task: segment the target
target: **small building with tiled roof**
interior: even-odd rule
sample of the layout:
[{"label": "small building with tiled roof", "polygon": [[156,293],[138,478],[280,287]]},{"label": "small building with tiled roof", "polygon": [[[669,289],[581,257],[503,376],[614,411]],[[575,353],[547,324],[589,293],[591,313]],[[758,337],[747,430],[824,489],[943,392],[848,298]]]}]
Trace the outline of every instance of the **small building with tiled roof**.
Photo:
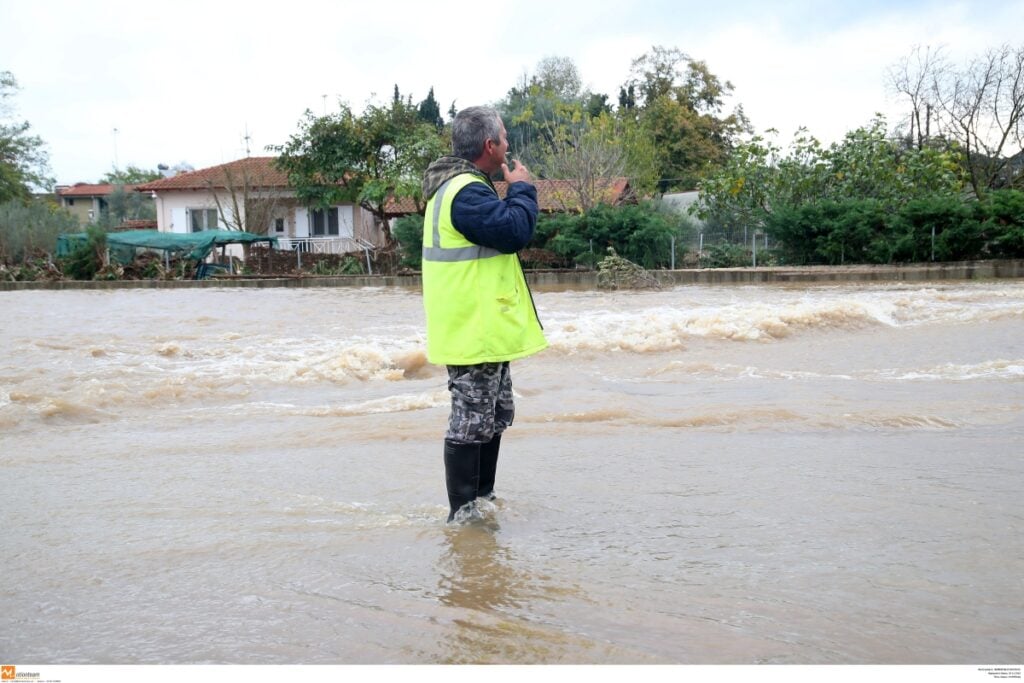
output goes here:
[{"label": "small building with tiled roof", "polygon": [[[571,180],[537,179],[533,181],[537,191],[539,210],[545,213],[579,212],[583,203],[580,196],[585,194],[588,200],[596,198],[602,203],[617,205],[635,200],[627,178],[619,177],[598,180],[593,183],[594,187],[581,187],[580,181]],[[389,202],[386,213],[390,218],[422,212],[423,207],[418,207],[410,197]],[[494,185],[500,197],[504,198],[508,189],[508,182],[496,181]]]},{"label": "small building with tiled roof", "polygon": [[279,247],[317,253],[348,253],[385,245],[385,239],[372,213],[355,203],[340,204],[324,209],[307,207],[297,199],[285,173],[274,162],[277,157],[249,157],[157,180],[138,186],[137,191],[150,193],[155,197],[159,231],[185,233],[211,229],[241,229],[278,238]]},{"label": "small building with tiled roof", "polygon": [[154,192],[208,190],[212,187],[219,189],[224,189],[242,179],[246,180],[251,188],[285,190],[289,188],[287,174],[274,164],[275,157],[247,157],[228,163],[183,173],[174,176],[157,179],[139,186],[139,191]]},{"label": "small building with tiled roof", "polygon": [[56,198],[60,206],[66,209],[82,223],[91,223],[99,219],[108,208],[108,198],[119,187],[123,187],[125,192],[131,192],[136,189],[137,185],[125,185],[77,183],[71,186],[58,186],[55,191]]}]

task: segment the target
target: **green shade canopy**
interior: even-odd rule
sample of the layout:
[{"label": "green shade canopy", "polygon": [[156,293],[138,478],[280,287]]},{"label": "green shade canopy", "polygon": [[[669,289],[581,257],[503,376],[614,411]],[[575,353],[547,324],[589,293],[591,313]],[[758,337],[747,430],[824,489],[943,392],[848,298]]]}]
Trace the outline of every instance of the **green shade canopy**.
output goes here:
[{"label": "green shade canopy", "polygon": [[[129,247],[162,250],[169,252],[184,253],[188,258],[202,260],[217,246],[229,244],[266,242],[276,246],[277,238],[242,231],[226,230],[208,230],[190,233],[175,233],[152,230],[137,230],[107,234],[107,244],[113,250],[118,247],[125,248]],[[57,244],[57,256],[67,256],[89,237],[84,232],[59,236]]]}]

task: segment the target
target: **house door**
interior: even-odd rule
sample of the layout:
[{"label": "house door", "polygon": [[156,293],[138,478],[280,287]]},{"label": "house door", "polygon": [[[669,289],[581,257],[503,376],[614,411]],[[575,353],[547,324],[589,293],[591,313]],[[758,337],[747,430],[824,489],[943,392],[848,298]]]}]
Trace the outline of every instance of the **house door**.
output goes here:
[{"label": "house door", "polygon": [[295,219],[295,237],[310,237],[309,221],[309,217],[307,209],[303,207],[296,208]]}]

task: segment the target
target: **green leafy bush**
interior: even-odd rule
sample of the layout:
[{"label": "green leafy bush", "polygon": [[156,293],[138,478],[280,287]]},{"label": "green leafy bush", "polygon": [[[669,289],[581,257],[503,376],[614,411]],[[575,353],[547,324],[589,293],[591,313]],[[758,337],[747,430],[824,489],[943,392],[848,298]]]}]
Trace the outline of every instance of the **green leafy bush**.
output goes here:
[{"label": "green leafy bush", "polygon": [[878,200],[858,199],[841,201],[821,200],[779,209],[766,218],[766,227],[787,262],[795,264],[891,263],[897,262],[957,261],[996,257],[1005,258],[1024,258],[1024,193],[1013,190],[991,192],[983,202],[944,195],[917,198],[896,206],[890,206]]},{"label": "green leafy bush", "polygon": [[752,255],[750,250],[741,245],[728,243],[711,245],[701,253],[699,259],[699,266],[703,268],[728,268],[748,266],[752,264]]},{"label": "green leafy bush", "polygon": [[98,226],[89,226],[86,231],[87,239],[77,246],[71,254],[63,260],[63,271],[71,278],[77,280],[93,280],[104,269],[104,257],[107,245],[106,232]]},{"label": "green leafy bush", "polygon": [[986,232],[991,238],[989,246],[991,253],[995,256],[1006,258],[1024,258],[1024,192],[1016,190],[1001,190],[989,193],[988,197],[979,207],[979,216]]},{"label": "green leafy bush", "polygon": [[411,214],[397,219],[393,228],[393,233],[400,245],[400,266],[417,270],[421,268],[422,255],[423,217],[417,214]]},{"label": "green leafy bush", "polygon": [[594,266],[599,259],[598,255],[610,248],[623,258],[647,268],[667,267],[672,261],[672,246],[674,237],[678,247],[693,231],[692,223],[684,216],[662,209],[652,201],[639,204],[619,206],[598,205],[583,214],[554,214],[541,216],[531,247],[538,249],[545,249],[581,265]]}]

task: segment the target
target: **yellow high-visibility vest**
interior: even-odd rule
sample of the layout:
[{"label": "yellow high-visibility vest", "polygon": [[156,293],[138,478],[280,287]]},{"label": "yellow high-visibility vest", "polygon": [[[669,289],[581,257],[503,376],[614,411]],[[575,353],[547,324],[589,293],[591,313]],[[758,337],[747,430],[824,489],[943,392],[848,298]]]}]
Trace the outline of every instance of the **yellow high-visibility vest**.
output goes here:
[{"label": "yellow high-visibility vest", "polygon": [[427,356],[430,363],[446,365],[467,365],[514,360],[536,353],[547,346],[518,257],[469,242],[451,223],[451,204],[459,191],[472,182],[487,183],[473,174],[465,173],[454,177],[441,186],[427,204],[424,221],[422,275],[423,298],[427,325]]}]

